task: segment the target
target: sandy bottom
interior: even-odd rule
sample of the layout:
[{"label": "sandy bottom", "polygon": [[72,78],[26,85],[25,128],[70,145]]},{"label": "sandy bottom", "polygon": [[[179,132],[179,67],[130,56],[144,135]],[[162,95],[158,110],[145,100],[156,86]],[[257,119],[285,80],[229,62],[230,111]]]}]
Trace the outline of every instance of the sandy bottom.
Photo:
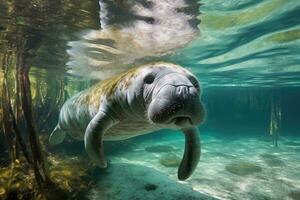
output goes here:
[{"label": "sandy bottom", "polygon": [[269,138],[259,138],[227,139],[216,137],[206,136],[202,136],[202,156],[199,164],[193,176],[186,181],[178,181],[177,176],[177,167],[183,153],[184,141],[182,137],[170,135],[170,137],[137,139],[128,140],[118,143],[108,144],[106,151],[115,147],[107,157],[110,161],[110,167],[106,174],[99,177],[99,188],[110,188],[111,191],[106,192],[100,191],[96,187],[91,193],[91,199],[95,199],[106,196],[106,199],[207,199],[211,197],[219,199],[300,199],[300,138],[282,137],[277,148],[273,147]]}]

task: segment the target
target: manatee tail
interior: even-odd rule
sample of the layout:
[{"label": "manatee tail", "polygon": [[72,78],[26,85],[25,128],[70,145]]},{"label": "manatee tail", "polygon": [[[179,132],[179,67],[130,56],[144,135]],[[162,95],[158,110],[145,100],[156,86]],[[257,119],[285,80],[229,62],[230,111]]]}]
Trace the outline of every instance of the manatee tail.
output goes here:
[{"label": "manatee tail", "polygon": [[65,131],[61,130],[57,125],[51,134],[49,138],[49,141],[50,145],[56,145],[61,143],[64,139],[66,135]]}]

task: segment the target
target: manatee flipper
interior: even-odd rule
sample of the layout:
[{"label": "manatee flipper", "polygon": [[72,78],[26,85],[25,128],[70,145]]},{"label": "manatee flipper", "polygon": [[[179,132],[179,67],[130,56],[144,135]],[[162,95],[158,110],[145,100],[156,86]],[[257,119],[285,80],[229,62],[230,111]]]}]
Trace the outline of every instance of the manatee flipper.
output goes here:
[{"label": "manatee flipper", "polygon": [[61,143],[64,139],[66,135],[65,131],[61,130],[57,125],[51,134],[49,138],[49,141],[50,145],[56,145]]},{"label": "manatee flipper", "polygon": [[90,122],[87,127],[84,138],[85,148],[86,151],[89,156],[93,162],[97,164],[100,168],[105,168],[107,167],[107,163],[104,156],[103,141],[103,137],[106,131],[107,130],[116,123],[112,120],[112,118],[105,113],[101,111],[100,110]]},{"label": "manatee flipper", "polygon": [[199,161],[200,160],[201,148],[199,133],[197,127],[190,127],[192,128],[187,128],[182,130],[185,135],[185,149],[184,154],[182,160],[178,169],[178,179],[181,180],[185,180],[190,177],[190,176],[196,168]]}]

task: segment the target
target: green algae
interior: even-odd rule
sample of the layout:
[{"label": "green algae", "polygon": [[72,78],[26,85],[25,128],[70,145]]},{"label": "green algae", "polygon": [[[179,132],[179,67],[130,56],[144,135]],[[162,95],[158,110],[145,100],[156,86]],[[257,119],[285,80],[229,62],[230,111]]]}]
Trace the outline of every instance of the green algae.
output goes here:
[{"label": "green algae", "polygon": [[84,199],[89,187],[91,186],[91,180],[90,173],[93,168],[91,166],[87,166],[85,161],[77,157],[69,158],[64,156],[56,155],[54,156],[48,156],[49,163],[50,173],[51,182],[47,185],[47,190],[40,193],[39,189],[35,181],[34,172],[21,158],[21,160],[17,160],[11,165],[4,167],[0,168],[0,199],[35,199],[39,200],[48,199],[55,199],[67,197],[71,197],[77,198]]}]

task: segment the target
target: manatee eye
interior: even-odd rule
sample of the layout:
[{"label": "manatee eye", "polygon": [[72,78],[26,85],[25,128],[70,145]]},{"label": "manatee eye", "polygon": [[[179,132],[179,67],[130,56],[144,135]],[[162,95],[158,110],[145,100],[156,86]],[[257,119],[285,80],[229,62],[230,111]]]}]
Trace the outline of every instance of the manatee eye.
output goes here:
[{"label": "manatee eye", "polygon": [[156,77],[152,74],[147,75],[144,79],[144,82],[147,84],[152,84],[155,78]]},{"label": "manatee eye", "polygon": [[154,18],[150,17],[145,20],[148,24],[154,24],[155,21]]}]

